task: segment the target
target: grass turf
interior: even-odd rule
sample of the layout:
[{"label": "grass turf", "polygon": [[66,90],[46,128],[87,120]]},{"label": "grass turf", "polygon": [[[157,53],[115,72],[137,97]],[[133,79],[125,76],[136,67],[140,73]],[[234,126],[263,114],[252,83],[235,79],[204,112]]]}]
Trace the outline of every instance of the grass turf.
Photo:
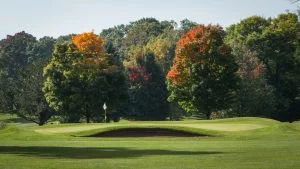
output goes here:
[{"label": "grass turf", "polygon": [[[130,169],[137,168],[160,168],[173,169],[180,168],[189,169],[201,168],[208,169],[212,168],[225,169],[231,169],[235,168],[242,169],[295,169],[300,168],[300,122],[288,123],[282,123],[272,120],[260,118],[238,118],[221,120],[205,121],[153,122],[125,122],[105,124],[70,124],[48,125],[41,127],[31,123],[26,123],[13,116],[4,115],[0,115],[0,119],[1,123],[5,124],[0,131],[0,169],[38,169],[45,168],[54,169],[58,168],[69,169],[101,168],[105,169],[122,168],[126,168]],[[127,127],[142,128],[167,128],[187,131],[212,135],[213,137],[190,137],[186,138],[182,137],[178,138],[174,137],[145,137],[123,138],[104,138],[78,137],[116,129],[129,128]]]}]

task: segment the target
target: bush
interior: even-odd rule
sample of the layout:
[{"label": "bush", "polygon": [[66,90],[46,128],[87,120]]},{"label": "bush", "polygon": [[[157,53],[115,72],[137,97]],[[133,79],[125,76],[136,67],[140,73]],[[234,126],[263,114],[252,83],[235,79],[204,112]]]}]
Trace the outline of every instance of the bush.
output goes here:
[{"label": "bush", "polygon": [[4,129],[6,127],[6,123],[2,122],[0,122],[0,129]]},{"label": "bush", "polygon": [[214,120],[215,119],[220,119],[227,118],[227,112],[225,111],[220,111],[218,112],[212,112],[211,117],[210,115],[210,119]]}]

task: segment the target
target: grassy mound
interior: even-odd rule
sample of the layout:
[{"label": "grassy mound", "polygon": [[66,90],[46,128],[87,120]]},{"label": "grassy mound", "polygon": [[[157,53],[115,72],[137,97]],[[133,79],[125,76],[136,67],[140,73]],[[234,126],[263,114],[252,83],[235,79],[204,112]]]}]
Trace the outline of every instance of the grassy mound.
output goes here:
[{"label": "grassy mound", "polygon": [[210,135],[221,134],[229,132],[239,132],[248,131],[265,128],[273,125],[280,124],[280,122],[273,120],[262,118],[230,118],[232,119],[212,120],[197,120],[175,121],[145,121],[141,122],[137,121],[134,122],[124,121],[117,123],[106,123],[108,124],[100,123],[96,123],[88,124],[84,123],[78,124],[68,124],[48,125],[41,127],[37,128],[35,131],[39,133],[48,134],[70,134],[78,136],[90,135],[95,134],[101,132],[107,131],[124,128],[162,128],[178,130],[197,133]]}]

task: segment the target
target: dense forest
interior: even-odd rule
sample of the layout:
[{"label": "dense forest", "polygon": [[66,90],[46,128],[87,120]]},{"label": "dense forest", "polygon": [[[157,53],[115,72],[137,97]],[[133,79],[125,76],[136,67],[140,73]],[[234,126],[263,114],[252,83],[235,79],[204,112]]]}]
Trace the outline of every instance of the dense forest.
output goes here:
[{"label": "dense forest", "polygon": [[292,13],[283,13],[274,18],[265,18],[258,16],[252,16],[230,26],[225,29],[218,25],[204,25],[185,19],[178,24],[174,21],[159,21],[154,18],[144,18],[125,25],[120,25],[104,30],[100,33],[90,32],[60,36],[56,39],[51,37],[44,37],[39,39],[25,32],[21,32],[8,36],[0,41],[0,112],[16,114],[25,119],[43,125],[49,120],[54,119],[63,122],[104,122],[104,111],[102,106],[105,102],[107,106],[107,121],[118,121],[122,118],[132,120],[178,120],[186,116],[193,116],[204,119],[250,116],[273,118],[282,121],[292,121],[300,118],[300,26],[298,16]]}]

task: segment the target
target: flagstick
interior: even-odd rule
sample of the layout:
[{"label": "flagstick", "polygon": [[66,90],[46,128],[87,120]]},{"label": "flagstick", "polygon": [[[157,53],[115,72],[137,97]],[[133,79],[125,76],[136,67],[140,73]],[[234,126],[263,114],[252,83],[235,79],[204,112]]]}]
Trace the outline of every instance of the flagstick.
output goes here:
[{"label": "flagstick", "polygon": [[105,102],[104,101],[103,108],[105,111],[105,115],[104,120],[105,118],[105,124],[107,120],[106,111],[107,107]]},{"label": "flagstick", "polygon": [[106,108],[105,111],[105,124],[106,122],[106,118],[107,120],[106,113]]}]

